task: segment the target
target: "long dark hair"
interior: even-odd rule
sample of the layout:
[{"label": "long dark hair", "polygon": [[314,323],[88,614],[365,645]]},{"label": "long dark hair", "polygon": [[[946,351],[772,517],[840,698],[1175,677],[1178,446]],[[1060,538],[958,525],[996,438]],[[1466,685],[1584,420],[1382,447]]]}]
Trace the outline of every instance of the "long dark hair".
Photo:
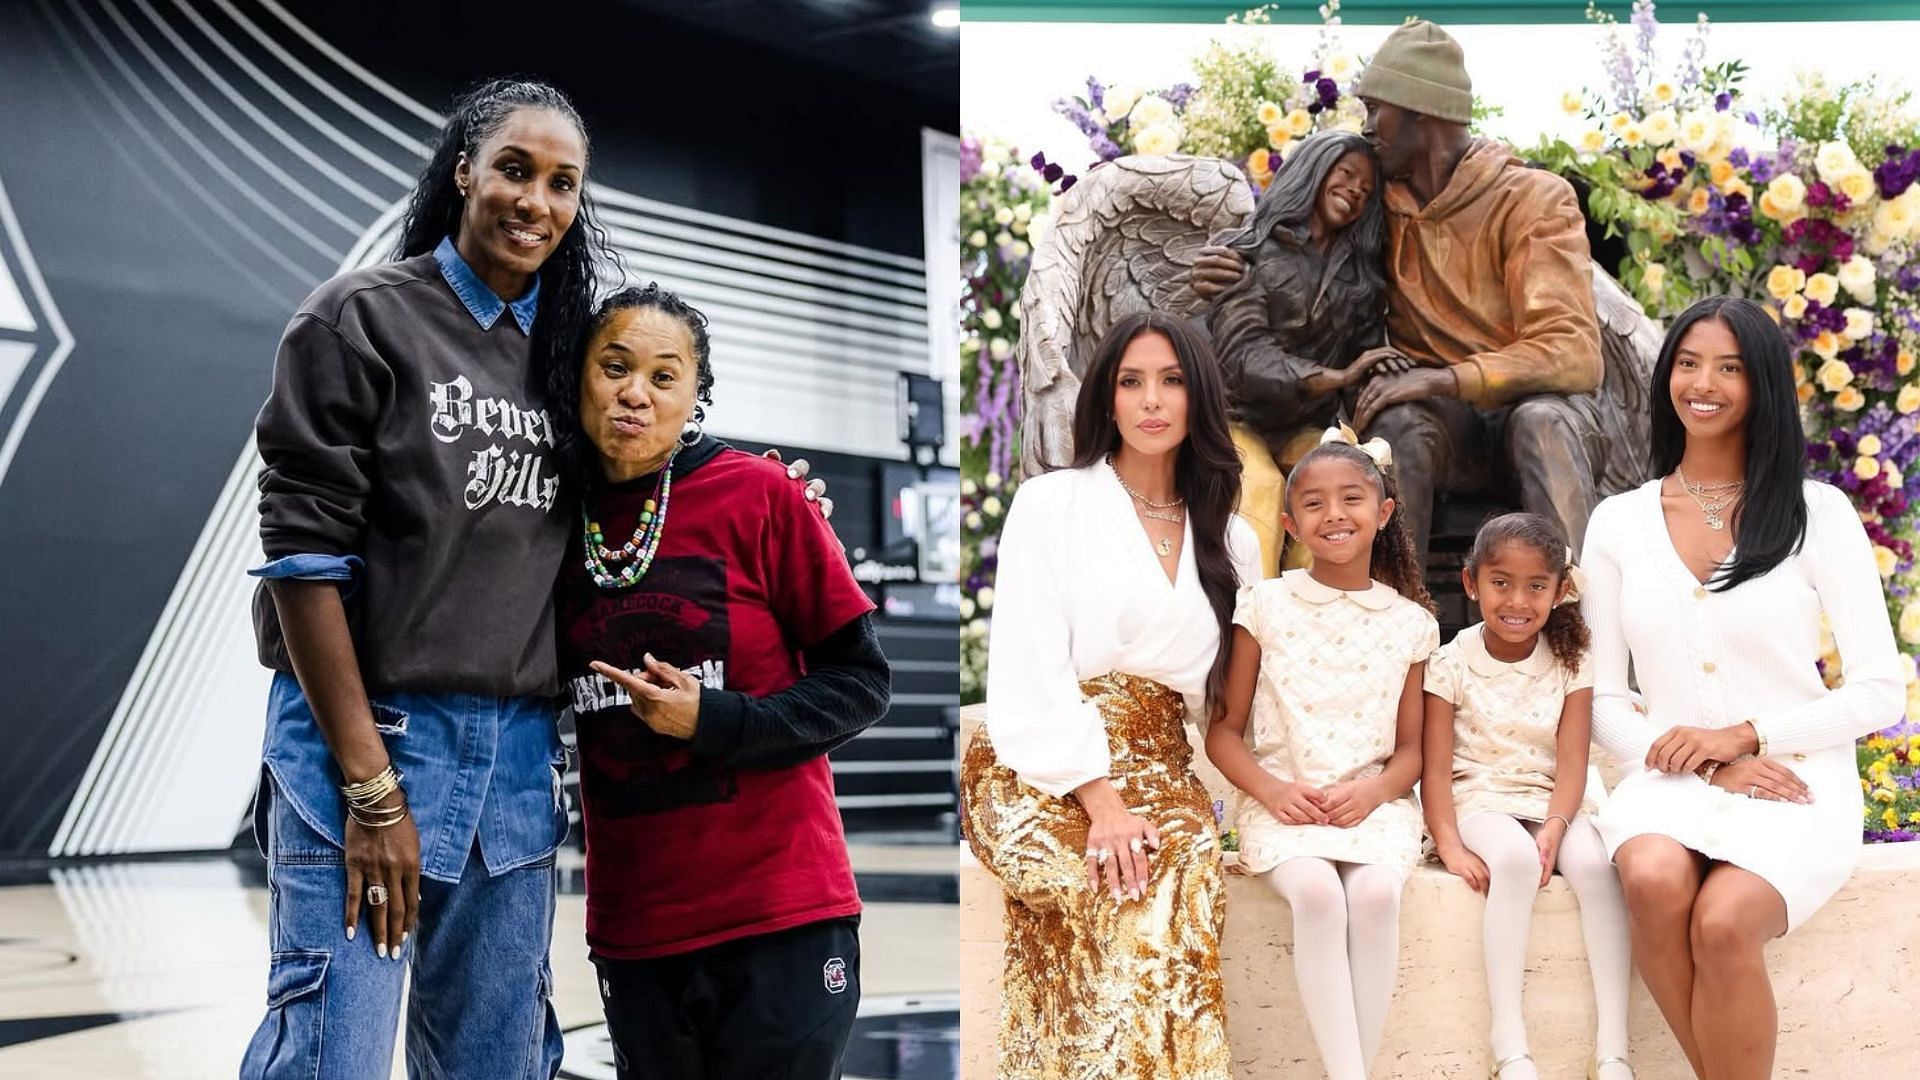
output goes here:
[{"label": "long dark hair", "polygon": [[[1244,230],[1222,238],[1222,243],[1248,257],[1271,236],[1301,247],[1309,243],[1309,222],[1326,179],[1340,159],[1353,151],[1363,154],[1375,172],[1374,183],[1358,218],[1334,237],[1327,251],[1328,266],[1324,294],[1327,309],[1379,321],[1384,284],[1385,213],[1383,206],[1383,187],[1376,159],[1367,140],[1356,133],[1326,130],[1302,141],[1279,169]],[[1236,289],[1247,285],[1252,275],[1246,275]]]},{"label": "long dark hair", "polygon": [[1124,315],[1099,341],[1084,373],[1073,420],[1074,456],[1071,467],[1084,468],[1098,464],[1123,445],[1114,410],[1119,363],[1131,342],[1154,332],[1168,338],[1180,362],[1187,389],[1187,438],[1176,451],[1175,490],[1186,502],[1200,583],[1215,615],[1220,637],[1219,651],[1207,677],[1206,694],[1211,718],[1223,715],[1226,668],[1232,641],[1231,622],[1239,583],[1227,545],[1227,529],[1239,497],[1242,466],[1229,429],[1224,372],[1208,341],[1187,322],[1156,311]]},{"label": "long dark hair", "polygon": [[1742,496],[1734,512],[1735,556],[1712,577],[1708,588],[1723,592],[1771,571],[1804,544],[1808,518],[1804,484],[1806,477],[1806,441],[1793,374],[1791,353],[1784,333],[1760,305],[1744,298],[1717,295],[1695,302],[1671,323],[1653,370],[1650,387],[1652,460],[1655,475],[1663,476],[1680,466],[1687,434],[1672,402],[1671,381],[1676,350],[1689,331],[1703,320],[1718,320],[1734,334],[1746,374],[1750,402],[1745,422],[1746,458]]},{"label": "long dark hair", "polygon": [[[1369,577],[1386,585],[1431,613],[1437,610],[1426,586],[1424,569],[1417,556],[1410,532],[1405,525],[1398,506],[1397,485],[1390,472],[1381,469],[1369,455],[1357,447],[1344,442],[1326,442],[1315,447],[1301,458],[1288,473],[1282,505],[1290,515],[1293,482],[1310,464],[1327,459],[1345,461],[1361,469],[1375,486],[1382,499],[1396,500],[1396,510],[1377,531],[1370,549]],[[1283,541],[1282,560],[1285,556],[1285,545],[1292,540],[1288,537]]]},{"label": "long dark hair", "polygon": [[570,353],[573,360],[550,381],[550,412],[557,451],[567,473],[588,484],[600,476],[595,450],[585,435],[578,404],[587,352],[593,337],[619,310],[654,309],[682,323],[689,331],[697,370],[696,403],[691,417],[696,425],[704,423],[705,406],[711,405],[714,375],[711,363],[708,321],[706,315],[654,281],[643,288],[628,287],[603,299],[583,328]]},{"label": "long dark hair", "polygon": [[[591,160],[591,148],[585,125],[567,95],[546,84],[532,80],[496,79],[481,84],[459,98],[412,193],[402,225],[396,257],[404,259],[434,251],[443,237],[457,237],[464,201],[456,187],[454,172],[462,153],[477,165],[479,145],[520,108],[549,109],[573,123]],[[575,220],[538,272],[541,290],[531,352],[550,400],[556,392],[556,382],[576,361],[575,346],[592,315],[598,284],[595,259],[617,266],[583,174]]]},{"label": "long dark hair", "polygon": [[[1523,544],[1535,550],[1546,563],[1557,584],[1566,578],[1568,545],[1565,538],[1554,524],[1538,514],[1520,512],[1501,515],[1485,522],[1477,534],[1466,562],[1468,572],[1475,575],[1501,546],[1511,543]],[[1590,634],[1577,602],[1570,602],[1553,607],[1542,631],[1553,657],[1570,673],[1577,671],[1590,643]]]}]

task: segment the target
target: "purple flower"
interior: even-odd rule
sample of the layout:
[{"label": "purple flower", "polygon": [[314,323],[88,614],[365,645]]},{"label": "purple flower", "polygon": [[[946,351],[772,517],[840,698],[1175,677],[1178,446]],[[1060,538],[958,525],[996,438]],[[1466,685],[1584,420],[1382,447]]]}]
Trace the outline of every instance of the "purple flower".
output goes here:
[{"label": "purple flower", "polygon": [[1102,108],[1104,103],[1104,89],[1101,83],[1095,78],[1090,76],[1087,81],[1090,105],[1094,108]]},{"label": "purple flower", "polygon": [[1177,83],[1162,96],[1178,111],[1183,113],[1195,88],[1190,84],[1184,83]]},{"label": "purple flower", "polygon": [[1735,168],[1747,168],[1750,163],[1749,155],[1745,147],[1736,147],[1728,153],[1727,158],[1728,163]]},{"label": "purple flower", "polygon": [[960,181],[963,186],[978,175],[982,161],[982,149],[978,140],[970,137],[962,140],[960,148]]},{"label": "purple flower", "polygon": [[1758,185],[1765,184],[1773,178],[1775,166],[1774,160],[1764,155],[1753,157],[1749,165],[1750,176],[1753,184]]},{"label": "purple flower", "polygon": [[1339,89],[1337,85],[1332,79],[1323,77],[1316,81],[1315,88],[1319,96],[1320,102],[1326,107],[1332,107],[1337,101],[1339,97]]},{"label": "purple flower", "polygon": [[1119,146],[1103,132],[1092,133],[1090,140],[1091,146],[1101,161],[1109,161],[1121,156],[1123,152]]},{"label": "purple flower", "polygon": [[1313,69],[1303,73],[1302,82],[1306,84],[1314,84],[1321,78],[1322,72],[1318,69]]},{"label": "purple flower", "polygon": [[1722,112],[1726,111],[1730,108],[1732,101],[1732,95],[1730,92],[1722,91],[1715,96],[1714,102],[1716,111]]}]

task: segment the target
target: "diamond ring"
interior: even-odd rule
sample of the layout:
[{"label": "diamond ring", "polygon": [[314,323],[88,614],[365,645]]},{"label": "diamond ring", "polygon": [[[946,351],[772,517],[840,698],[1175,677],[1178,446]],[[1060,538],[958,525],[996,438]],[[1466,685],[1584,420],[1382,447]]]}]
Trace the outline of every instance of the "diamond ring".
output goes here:
[{"label": "diamond ring", "polygon": [[372,906],[381,906],[386,904],[388,900],[388,891],[383,885],[375,884],[367,887],[367,903]]}]

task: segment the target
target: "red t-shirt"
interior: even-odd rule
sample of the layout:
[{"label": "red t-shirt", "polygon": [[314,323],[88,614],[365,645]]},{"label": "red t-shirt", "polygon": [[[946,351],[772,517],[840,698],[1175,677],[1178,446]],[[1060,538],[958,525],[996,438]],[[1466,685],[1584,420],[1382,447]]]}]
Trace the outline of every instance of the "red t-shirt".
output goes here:
[{"label": "red t-shirt", "polygon": [[[645,653],[697,676],[708,686],[764,697],[789,687],[804,674],[800,653],[874,608],[855,581],[831,529],[779,463],[710,444],[681,452],[691,463],[676,462],[661,547],[645,577],[630,590],[601,590],[583,567],[584,552],[576,536],[558,590],[561,674],[576,710],[587,855],[587,937],[594,953],[621,960],[681,953],[861,911],[826,757],[783,769],[736,769],[692,755],[688,743],[653,733],[632,711],[625,691],[587,666],[594,660],[642,673]],[[652,477],[598,490],[592,511],[610,545],[631,536],[643,501],[656,491]]]}]

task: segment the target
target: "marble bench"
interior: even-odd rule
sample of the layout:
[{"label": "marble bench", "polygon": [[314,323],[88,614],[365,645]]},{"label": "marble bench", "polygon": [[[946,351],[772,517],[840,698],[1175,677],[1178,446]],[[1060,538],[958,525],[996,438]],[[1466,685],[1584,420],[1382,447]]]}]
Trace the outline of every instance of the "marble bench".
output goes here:
[{"label": "marble bench", "polygon": [[[1769,947],[1782,1035],[1774,1075],[1822,1080],[1913,1074],[1920,1040],[1920,843],[1864,846],[1860,868],[1845,888],[1804,927]],[[1469,1078],[1484,1076],[1491,1062],[1485,1041],[1489,1015],[1480,952],[1481,898],[1435,864],[1417,869],[1403,898],[1400,976],[1377,1078]],[[1290,910],[1262,881],[1234,874],[1228,880],[1226,932],[1222,944],[1229,1035],[1237,1080],[1323,1077],[1299,1002],[1292,965]],[[1544,1078],[1580,1078],[1592,1053],[1593,1002],[1575,896],[1557,876],[1536,901],[1528,963],[1526,1010],[1532,1050]],[[1002,895],[997,881],[962,850],[960,877],[962,1080],[992,1080],[1002,960]],[[1691,1075],[1649,995],[1636,977],[1631,1006],[1632,1054],[1642,1080],[1681,1080]]]}]

